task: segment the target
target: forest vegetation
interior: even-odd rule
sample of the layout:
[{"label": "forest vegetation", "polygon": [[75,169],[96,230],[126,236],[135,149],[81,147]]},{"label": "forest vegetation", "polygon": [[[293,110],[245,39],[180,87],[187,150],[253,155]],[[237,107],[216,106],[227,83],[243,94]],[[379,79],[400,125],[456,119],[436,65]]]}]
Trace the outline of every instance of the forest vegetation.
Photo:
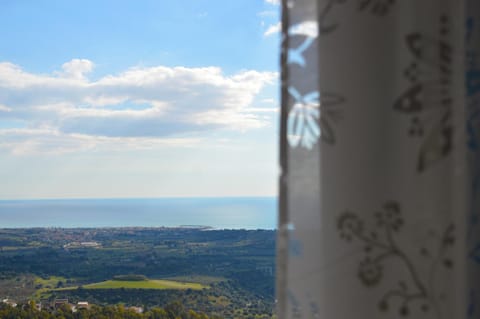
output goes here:
[{"label": "forest vegetation", "polygon": [[[201,228],[95,228],[73,229],[49,228],[32,228],[28,229],[0,229],[0,299],[14,300],[19,306],[13,308],[6,303],[1,305],[0,318],[56,318],[148,318],[184,318],[269,318],[273,317],[274,299],[275,248],[275,230],[216,230]],[[61,309],[43,309],[34,314],[25,314],[32,311],[31,303],[47,305],[59,299],[67,299],[72,306],[80,302],[88,302],[92,307],[74,312],[59,314]],[[145,311],[141,314],[133,313],[128,309],[133,306],[140,307]],[[167,311],[169,305],[177,305],[180,312]],[[113,312],[116,317],[106,315],[101,312]],[[155,317],[154,312],[164,314]]]}]

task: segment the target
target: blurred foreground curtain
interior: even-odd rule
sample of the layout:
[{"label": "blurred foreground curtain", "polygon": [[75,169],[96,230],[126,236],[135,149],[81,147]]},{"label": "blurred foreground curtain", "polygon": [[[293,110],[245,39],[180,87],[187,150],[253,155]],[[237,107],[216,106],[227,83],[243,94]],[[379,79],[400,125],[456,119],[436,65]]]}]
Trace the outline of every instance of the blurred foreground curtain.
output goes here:
[{"label": "blurred foreground curtain", "polygon": [[439,319],[480,318],[480,40],[480,0],[283,0],[282,65],[282,103],[280,209],[278,241],[277,311],[279,318],[370,319],[416,318]]}]

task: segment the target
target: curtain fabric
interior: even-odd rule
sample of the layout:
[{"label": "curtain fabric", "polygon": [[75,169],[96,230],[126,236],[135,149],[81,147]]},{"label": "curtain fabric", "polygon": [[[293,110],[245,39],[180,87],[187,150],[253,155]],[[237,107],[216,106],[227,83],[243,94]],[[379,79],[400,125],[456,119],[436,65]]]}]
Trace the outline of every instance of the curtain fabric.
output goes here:
[{"label": "curtain fabric", "polygon": [[359,319],[364,318],[480,318],[480,154],[480,2],[454,0],[282,0],[282,80],[280,214],[278,229],[277,292],[277,313],[279,318]]}]

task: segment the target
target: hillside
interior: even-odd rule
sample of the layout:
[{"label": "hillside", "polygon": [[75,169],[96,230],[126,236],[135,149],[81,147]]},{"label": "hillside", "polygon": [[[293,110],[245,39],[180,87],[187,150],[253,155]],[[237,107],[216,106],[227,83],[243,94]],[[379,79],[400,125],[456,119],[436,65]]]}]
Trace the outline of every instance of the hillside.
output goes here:
[{"label": "hillside", "polygon": [[73,302],[84,301],[103,306],[122,304],[147,308],[160,307],[178,301],[187,309],[230,318],[249,318],[253,316],[272,315],[274,298],[275,246],[275,232],[264,230],[212,230],[185,228],[107,228],[85,229],[0,229],[0,297],[14,299],[19,302],[50,300],[58,298],[67,298]]}]

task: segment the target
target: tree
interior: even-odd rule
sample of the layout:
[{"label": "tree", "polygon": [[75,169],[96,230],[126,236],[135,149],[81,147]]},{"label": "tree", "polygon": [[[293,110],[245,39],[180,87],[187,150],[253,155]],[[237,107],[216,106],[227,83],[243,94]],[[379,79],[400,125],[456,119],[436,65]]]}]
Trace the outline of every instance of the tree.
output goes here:
[{"label": "tree", "polygon": [[167,313],[164,309],[157,307],[153,307],[146,315],[147,319],[167,319],[169,318]]},{"label": "tree", "polygon": [[185,312],[184,306],[178,301],[175,301],[165,306],[165,310],[167,313],[169,319],[175,319],[178,317],[184,317],[182,316]]}]

